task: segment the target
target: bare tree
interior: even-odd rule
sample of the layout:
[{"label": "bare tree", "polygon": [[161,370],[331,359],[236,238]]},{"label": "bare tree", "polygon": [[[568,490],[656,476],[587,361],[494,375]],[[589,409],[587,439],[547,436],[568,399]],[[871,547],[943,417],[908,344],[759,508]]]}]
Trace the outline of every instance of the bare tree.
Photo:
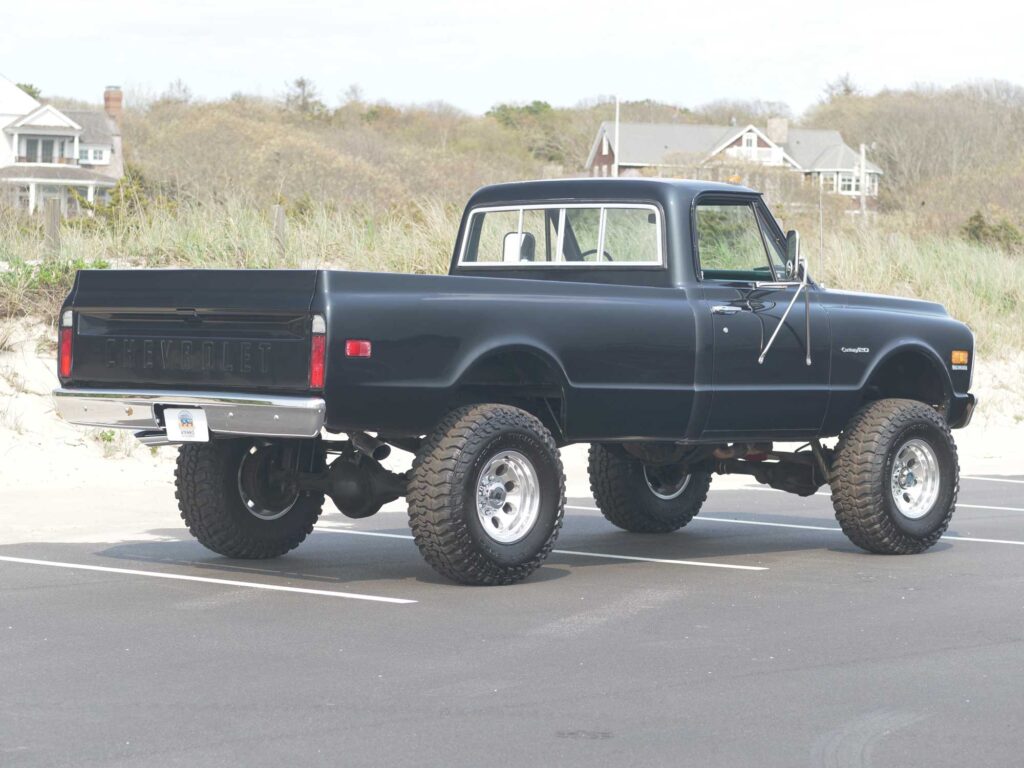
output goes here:
[{"label": "bare tree", "polygon": [[307,115],[321,114],[327,110],[320,98],[319,92],[312,80],[300,76],[287,85],[287,90],[284,98],[286,109]]}]

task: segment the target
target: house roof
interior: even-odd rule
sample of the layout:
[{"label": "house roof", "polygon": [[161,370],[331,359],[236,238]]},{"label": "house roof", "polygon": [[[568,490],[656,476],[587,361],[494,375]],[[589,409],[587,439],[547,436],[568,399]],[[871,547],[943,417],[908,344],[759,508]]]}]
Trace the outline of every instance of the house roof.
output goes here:
[{"label": "house roof", "polygon": [[[722,145],[728,144],[751,126],[729,126],[705,124],[660,124],[620,123],[619,150],[620,164],[634,166],[669,165],[679,161],[679,156],[691,155],[703,160]],[[856,170],[859,166],[859,154],[846,145],[838,131],[818,129],[788,128],[787,142],[776,145],[804,171],[831,170]],[[603,136],[607,135],[610,142],[614,142],[614,123],[607,121],[602,123],[586,163],[588,169],[593,163]],[[870,172],[881,173],[881,168],[868,160],[867,167]],[[769,142],[764,131],[754,128]]]},{"label": "house roof", "polygon": [[[859,153],[840,141],[840,143],[825,146],[815,158],[807,164],[801,163],[807,170],[830,171],[845,171],[858,169],[860,164],[860,157]],[[866,167],[868,172],[883,174],[882,169],[870,160],[866,160]]]},{"label": "house roof", "polygon": [[[737,131],[736,127],[701,124],[620,123],[619,154],[621,158],[628,158],[629,164],[644,165],[666,164],[666,159],[673,155],[699,155],[703,158],[711,149],[726,138],[729,133]],[[614,123],[607,121],[601,124],[596,141],[587,162],[588,167],[593,163],[602,135],[606,135],[614,146]]]},{"label": "house roof", "polygon": [[65,131],[76,132],[81,131],[81,126],[69,117],[51,105],[42,105],[20,118],[9,123],[5,130],[9,132],[33,128],[42,128],[48,130],[56,129]]},{"label": "house roof", "polygon": [[[20,88],[12,81],[0,75],[0,115],[6,115],[21,116],[32,112],[41,106],[39,102]],[[0,125],[5,121],[0,120]]]},{"label": "house roof", "polygon": [[115,120],[101,110],[65,110],[64,114],[81,126],[83,131],[79,139],[80,143],[109,145],[113,143],[113,136],[120,134]]},{"label": "house roof", "polygon": [[112,186],[117,183],[117,179],[105,174],[92,170],[74,166],[29,165],[25,164],[19,164],[0,168],[0,182],[29,181],[41,181],[74,184],[89,183],[89,182]]}]

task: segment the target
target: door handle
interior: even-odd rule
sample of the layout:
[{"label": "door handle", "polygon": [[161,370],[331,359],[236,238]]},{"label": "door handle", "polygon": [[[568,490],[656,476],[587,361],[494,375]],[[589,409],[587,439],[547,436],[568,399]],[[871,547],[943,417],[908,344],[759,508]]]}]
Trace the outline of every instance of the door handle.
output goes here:
[{"label": "door handle", "polygon": [[743,308],[733,305],[716,305],[711,308],[712,314],[733,315],[743,310]]}]

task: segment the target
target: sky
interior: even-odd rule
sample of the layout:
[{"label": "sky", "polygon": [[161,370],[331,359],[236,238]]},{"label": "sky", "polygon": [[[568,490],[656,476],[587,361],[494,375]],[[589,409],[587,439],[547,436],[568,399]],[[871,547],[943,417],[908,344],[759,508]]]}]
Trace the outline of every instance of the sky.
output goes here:
[{"label": "sky", "polygon": [[0,17],[0,75],[39,86],[45,94],[100,102],[104,85],[124,85],[127,96],[157,96],[178,78],[199,98],[218,99],[238,92],[273,97],[283,93],[287,82],[301,75],[313,80],[327,105],[338,105],[351,85],[357,84],[367,100],[402,104],[444,101],[470,113],[482,113],[497,103],[542,100],[561,107],[612,94],[626,100],[651,99],[690,107],[722,98],[786,102],[797,115],[819,98],[825,84],[846,72],[866,92],[924,83],[947,85],[981,79],[1000,79],[1024,85],[1024,56],[1020,44],[1024,5],[1009,1],[934,2],[794,0],[703,2],[647,0],[515,0],[511,2],[424,0],[420,2],[324,0],[172,0],[47,0],[44,14],[38,4],[5,2]]}]

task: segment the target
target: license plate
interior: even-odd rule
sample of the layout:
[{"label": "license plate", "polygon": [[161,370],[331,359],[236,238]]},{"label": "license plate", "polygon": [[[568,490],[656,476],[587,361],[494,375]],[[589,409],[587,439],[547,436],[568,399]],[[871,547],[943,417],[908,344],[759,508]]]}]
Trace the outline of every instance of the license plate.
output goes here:
[{"label": "license plate", "polygon": [[163,411],[168,440],[176,442],[209,442],[209,433],[206,416],[202,409],[194,409],[168,408]]}]

